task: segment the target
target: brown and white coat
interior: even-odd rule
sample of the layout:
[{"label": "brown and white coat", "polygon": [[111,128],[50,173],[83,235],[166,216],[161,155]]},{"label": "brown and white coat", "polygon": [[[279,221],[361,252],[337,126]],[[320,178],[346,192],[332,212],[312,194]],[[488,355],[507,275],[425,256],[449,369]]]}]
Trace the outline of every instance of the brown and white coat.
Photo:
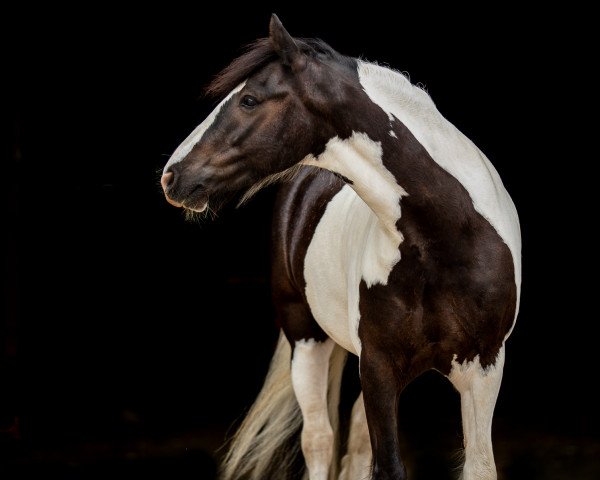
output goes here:
[{"label": "brown and white coat", "polygon": [[[483,153],[438,112],[429,95],[394,70],[340,55],[321,41],[292,39],[274,15],[268,39],[260,40],[213,81],[212,92],[225,97],[212,114],[181,144],[165,167],[162,183],[169,202],[198,212],[214,208],[230,197],[289,176],[277,199],[273,229],[273,296],[278,319],[289,343],[281,340],[263,390],[236,438],[224,467],[224,478],[286,478],[284,463],[274,452],[298,425],[284,416],[302,412],[302,448],[310,480],[337,478],[338,466],[335,457],[335,421],[331,424],[336,396],[342,362],[329,362],[337,348],[359,355],[362,393],[355,406],[348,450],[339,479],[365,478],[371,468],[371,450],[364,439],[371,438],[373,479],[398,479],[407,476],[399,452],[397,412],[398,397],[405,386],[423,372],[433,368],[447,376],[461,394],[465,450],[464,480],[496,478],[491,439],[492,416],[502,377],[505,341],[512,330],[518,309],[521,271],[520,232],[517,212],[498,175]],[[294,352],[290,366],[288,351]],[[297,404],[288,397],[294,392]]]}]

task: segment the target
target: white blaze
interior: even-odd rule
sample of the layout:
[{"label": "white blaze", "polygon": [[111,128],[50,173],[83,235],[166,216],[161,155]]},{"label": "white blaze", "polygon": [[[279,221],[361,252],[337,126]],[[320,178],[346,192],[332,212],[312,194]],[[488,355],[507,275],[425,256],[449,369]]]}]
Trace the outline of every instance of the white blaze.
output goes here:
[{"label": "white blaze", "polygon": [[212,124],[221,110],[224,104],[228,102],[233,95],[241,90],[244,86],[246,82],[243,82],[230,92],[225,99],[222,100],[201,124],[197,126],[177,148],[168,161],[163,170],[165,173],[170,166],[182,160],[186,157],[196,144],[200,142],[205,133]]}]

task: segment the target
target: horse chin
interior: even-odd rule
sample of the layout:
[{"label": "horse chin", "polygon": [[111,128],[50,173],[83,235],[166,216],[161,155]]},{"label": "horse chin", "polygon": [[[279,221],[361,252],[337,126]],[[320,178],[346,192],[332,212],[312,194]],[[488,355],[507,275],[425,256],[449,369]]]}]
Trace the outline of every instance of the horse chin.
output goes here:
[{"label": "horse chin", "polygon": [[186,199],[182,201],[182,206],[187,210],[192,212],[201,213],[208,209],[209,198],[208,194],[204,188],[200,187],[194,190]]},{"label": "horse chin", "polygon": [[[239,192],[232,190],[222,190],[212,189],[209,194],[206,190],[200,194],[192,195],[182,202],[182,206],[187,214],[189,214],[189,218],[194,219],[202,217],[206,215],[212,218],[216,217],[217,213],[234,199]],[[197,214],[204,214],[198,217]]]},{"label": "horse chin", "polygon": [[192,206],[190,206],[183,204],[183,207],[187,210],[192,212],[201,213],[207,210],[208,206],[208,201],[207,201],[200,204]]}]

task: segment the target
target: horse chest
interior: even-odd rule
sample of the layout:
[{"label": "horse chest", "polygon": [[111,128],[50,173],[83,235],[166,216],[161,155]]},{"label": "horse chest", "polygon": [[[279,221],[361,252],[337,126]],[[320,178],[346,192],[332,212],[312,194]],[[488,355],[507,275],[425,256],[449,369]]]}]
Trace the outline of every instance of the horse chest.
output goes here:
[{"label": "horse chest", "polygon": [[328,205],[316,228],[306,253],[304,265],[304,275],[306,283],[306,296],[314,318],[325,332],[335,341],[350,352],[360,355],[361,343],[358,334],[358,325],[360,320],[359,301],[359,287],[362,280],[369,286],[375,284],[385,284],[392,269],[399,259],[398,238],[390,235],[383,229],[378,219],[372,211],[349,186],[345,186],[336,194]]}]

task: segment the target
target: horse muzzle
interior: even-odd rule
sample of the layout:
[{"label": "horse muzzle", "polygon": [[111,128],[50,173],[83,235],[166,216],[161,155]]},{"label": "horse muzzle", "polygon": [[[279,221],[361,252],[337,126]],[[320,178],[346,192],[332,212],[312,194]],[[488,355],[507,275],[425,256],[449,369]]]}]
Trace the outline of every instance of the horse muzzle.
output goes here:
[{"label": "horse muzzle", "polygon": [[166,171],[161,178],[161,184],[167,202],[176,207],[183,208],[197,212],[203,212],[208,207],[208,195],[205,188],[202,184],[194,184],[183,187],[173,171]]}]

